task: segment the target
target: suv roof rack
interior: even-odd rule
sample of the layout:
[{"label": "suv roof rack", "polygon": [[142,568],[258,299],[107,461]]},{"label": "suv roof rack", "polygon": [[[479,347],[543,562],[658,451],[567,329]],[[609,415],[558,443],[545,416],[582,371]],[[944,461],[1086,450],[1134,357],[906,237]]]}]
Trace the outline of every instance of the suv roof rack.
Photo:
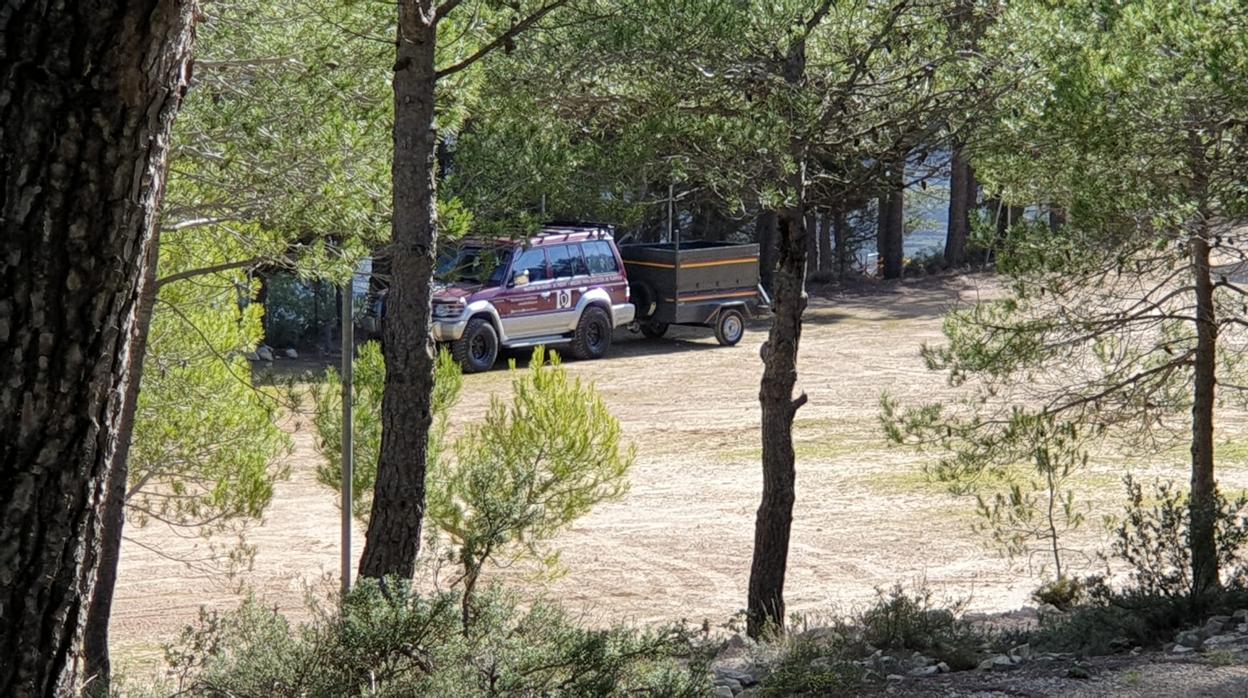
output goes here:
[{"label": "suv roof rack", "polygon": [[605,230],[614,233],[614,226],[607,223],[592,222],[572,220],[551,220],[542,225],[543,229],[551,228],[566,229],[576,229],[580,230],[593,229]]}]

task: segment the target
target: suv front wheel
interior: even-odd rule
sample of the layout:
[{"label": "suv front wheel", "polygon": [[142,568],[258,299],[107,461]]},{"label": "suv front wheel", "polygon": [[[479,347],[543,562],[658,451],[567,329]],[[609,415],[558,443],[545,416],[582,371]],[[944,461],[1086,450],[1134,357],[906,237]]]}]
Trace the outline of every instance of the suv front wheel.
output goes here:
[{"label": "suv front wheel", "polygon": [[461,338],[451,343],[451,352],[453,357],[465,373],[473,373],[486,371],[492,368],[496,360],[499,348],[498,336],[491,323],[484,318],[473,318],[467,325]]},{"label": "suv front wheel", "polygon": [[613,329],[611,319],[605,310],[597,306],[590,306],[584,310],[577,325],[571,346],[571,354],[578,359],[598,359],[605,355],[611,343]]}]

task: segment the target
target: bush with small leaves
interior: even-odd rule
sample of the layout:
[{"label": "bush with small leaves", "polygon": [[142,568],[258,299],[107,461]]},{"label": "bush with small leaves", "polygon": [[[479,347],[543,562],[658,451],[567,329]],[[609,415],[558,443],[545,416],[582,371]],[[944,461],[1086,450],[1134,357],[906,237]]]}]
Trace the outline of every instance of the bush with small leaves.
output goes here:
[{"label": "bush with small leaves", "polygon": [[[1181,599],[1189,598],[1193,592],[1190,535],[1190,506],[1187,494],[1170,483],[1154,483],[1150,494],[1146,495],[1140,483],[1129,476],[1124,479],[1128,497],[1128,502],[1123,515],[1115,527],[1112,554],[1130,565],[1130,584],[1132,591],[1142,595]],[[1215,538],[1218,566],[1223,572],[1223,582],[1241,586],[1243,575],[1241,554],[1248,541],[1248,498],[1241,496],[1231,501],[1220,493],[1216,493],[1214,514]]]},{"label": "bush with small leaves", "polygon": [[205,614],[166,652],[179,684],[179,696],[343,696],[366,695],[421,696],[601,696],[605,695],[702,696],[710,693],[706,669],[692,632],[679,626],[643,631],[619,627],[602,631],[580,627],[559,607],[539,602],[522,611],[513,596],[495,586],[478,598],[475,623],[467,630],[460,625],[458,593],[416,593],[405,581],[391,578],[383,585],[366,579],[333,610],[315,607],[312,621],[297,628],[278,612],[251,598],[235,611]]},{"label": "bush with small leaves", "polygon": [[986,639],[961,617],[965,606],[962,601],[944,605],[936,604],[931,591],[922,586],[911,595],[900,585],[895,585],[888,593],[879,592],[875,603],[856,618],[863,641],[872,646],[888,651],[907,650],[919,652],[945,662],[953,669],[973,668],[978,662],[977,649]]},{"label": "bush with small leaves", "polygon": [[512,396],[510,402],[494,397],[483,420],[456,442],[456,458],[442,460],[429,479],[427,515],[439,532],[447,538],[462,569],[465,625],[470,621],[472,596],[484,566],[496,558],[536,560],[549,570],[555,568],[559,556],[543,547],[547,541],[600,504],[621,498],[628,488],[628,472],[634,458],[633,451],[620,446],[620,426],[593,387],[569,376],[556,355],[537,348],[526,371],[518,371],[512,363]]}]

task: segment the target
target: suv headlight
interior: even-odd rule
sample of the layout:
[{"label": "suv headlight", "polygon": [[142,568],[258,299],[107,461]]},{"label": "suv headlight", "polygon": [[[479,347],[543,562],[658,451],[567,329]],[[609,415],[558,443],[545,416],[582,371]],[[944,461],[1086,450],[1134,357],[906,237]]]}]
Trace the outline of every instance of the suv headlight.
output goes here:
[{"label": "suv headlight", "polygon": [[436,319],[444,319],[457,318],[461,315],[462,309],[462,305],[454,303],[435,303],[433,307],[433,314]]}]

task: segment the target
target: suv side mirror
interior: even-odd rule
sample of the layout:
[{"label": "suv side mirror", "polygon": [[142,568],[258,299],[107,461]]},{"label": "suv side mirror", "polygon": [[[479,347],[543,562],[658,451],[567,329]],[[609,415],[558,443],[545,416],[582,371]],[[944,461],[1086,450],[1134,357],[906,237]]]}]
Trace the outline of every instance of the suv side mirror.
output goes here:
[{"label": "suv side mirror", "polygon": [[512,281],[512,287],[518,287],[523,286],[528,284],[530,280],[529,272],[526,268],[525,270],[519,270],[514,273]]}]

